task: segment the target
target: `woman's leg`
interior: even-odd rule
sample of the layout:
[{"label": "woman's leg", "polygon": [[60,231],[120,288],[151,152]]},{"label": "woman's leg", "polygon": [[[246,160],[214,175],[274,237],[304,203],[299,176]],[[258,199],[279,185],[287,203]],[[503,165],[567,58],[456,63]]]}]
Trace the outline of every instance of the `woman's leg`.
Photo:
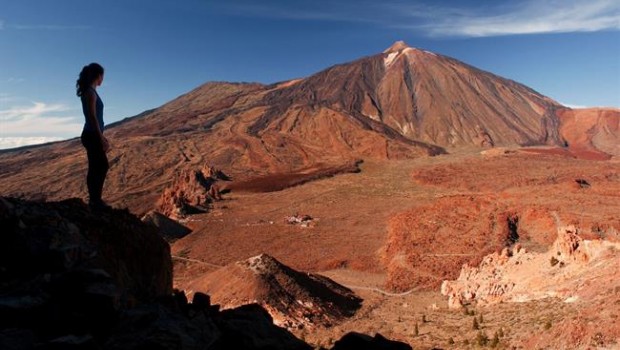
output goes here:
[{"label": "woman's leg", "polygon": [[85,132],[82,135],[82,142],[87,151],[88,165],[87,184],[89,195],[89,202],[97,204],[102,202],[102,190],[109,167],[108,159],[96,134]]}]

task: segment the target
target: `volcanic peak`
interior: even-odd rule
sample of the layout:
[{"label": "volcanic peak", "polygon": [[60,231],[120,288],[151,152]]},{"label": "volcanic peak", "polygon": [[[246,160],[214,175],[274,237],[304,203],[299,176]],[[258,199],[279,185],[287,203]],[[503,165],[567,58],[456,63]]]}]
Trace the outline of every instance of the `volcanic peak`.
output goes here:
[{"label": "volcanic peak", "polygon": [[383,53],[389,53],[398,52],[400,51],[411,47],[403,41],[396,41],[395,43],[390,46],[390,47],[383,51]]}]

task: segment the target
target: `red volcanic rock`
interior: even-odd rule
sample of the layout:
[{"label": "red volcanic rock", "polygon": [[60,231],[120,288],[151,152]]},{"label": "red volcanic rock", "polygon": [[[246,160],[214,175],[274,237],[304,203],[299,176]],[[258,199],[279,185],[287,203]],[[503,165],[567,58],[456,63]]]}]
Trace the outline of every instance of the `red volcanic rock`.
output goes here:
[{"label": "red volcanic rock", "polygon": [[275,324],[288,328],[327,326],[334,325],[353,315],[361,305],[361,300],[350,290],[323,276],[295,271],[268,255],[263,254],[244,261],[237,262],[195,280],[187,287],[191,290],[205,292],[209,294],[214,302],[220,304],[225,308],[232,308],[251,303],[257,303],[264,307],[273,317]]},{"label": "red volcanic rock", "polygon": [[476,127],[476,131],[477,133],[475,138],[474,139],[475,142],[478,146],[487,148],[494,147],[494,143],[492,138],[491,137],[483,128],[478,125]]},{"label": "red volcanic rock", "polygon": [[158,208],[161,213],[172,218],[182,218],[190,214],[207,210],[209,202],[222,199],[216,181],[221,178],[225,178],[225,175],[220,171],[212,167],[206,166],[202,170],[198,171],[186,169],[182,170],[171,186],[165,189],[158,202]]},{"label": "red volcanic rock", "polygon": [[510,242],[511,233],[509,215],[504,213],[493,197],[451,196],[451,197],[438,199],[431,205],[418,207],[395,216],[390,220],[388,240],[383,252],[383,257],[388,271],[387,287],[393,290],[404,291],[414,288],[430,289],[439,286],[444,279],[456,278],[462,265],[468,263],[474,264],[491,252],[500,249]]},{"label": "red volcanic rock", "polygon": [[302,185],[309,182],[342,174],[349,173],[357,173],[361,171],[358,165],[363,162],[360,160],[352,160],[343,164],[334,166],[317,165],[316,167],[301,169],[293,173],[276,173],[249,179],[244,181],[236,182],[226,186],[227,189],[234,191],[259,192],[271,192],[283,190],[292,187]]},{"label": "red volcanic rock", "polygon": [[571,153],[579,158],[604,160],[613,157],[620,157],[620,109],[611,109],[592,108],[588,109],[563,109],[558,111],[558,115],[560,120],[560,134],[566,146]]}]

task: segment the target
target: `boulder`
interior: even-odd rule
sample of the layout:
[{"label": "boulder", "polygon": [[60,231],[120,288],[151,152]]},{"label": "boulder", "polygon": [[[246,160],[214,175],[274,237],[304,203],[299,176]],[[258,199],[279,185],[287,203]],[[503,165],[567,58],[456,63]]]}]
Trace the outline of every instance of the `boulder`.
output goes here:
[{"label": "boulder", "polygon": [[156,211],[150,211],[141,218],[142,222],[152,225],[157,228],[159,232],[163,238],[170,242],[181,238],[187,235],[193,231],[179,222],[168,217]]}]

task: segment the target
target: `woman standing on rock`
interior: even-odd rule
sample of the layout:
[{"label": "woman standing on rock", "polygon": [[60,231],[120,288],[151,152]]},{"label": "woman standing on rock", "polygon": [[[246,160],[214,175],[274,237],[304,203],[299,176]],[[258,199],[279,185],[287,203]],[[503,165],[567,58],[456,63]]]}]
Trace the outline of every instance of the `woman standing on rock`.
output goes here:
[{"label": "woman standing on rock", "polygon": [[89,206],[93,209],[99,210],[110,208],[102,199],[102,193],[103,187],[109,166],[106,154],[110,147],[109,143],[103,134],[104,125],[103,118],[103,111],[104,105],[96,90],[97,87],[101,85],[104,75],[104,68],[95,62],[83,67],[76,84],[77,96],[81,98],[83,113],[85,118],[85,122],[81,137],[81,141],[87,152],[88,163],[87,184],[89,195]]}]

